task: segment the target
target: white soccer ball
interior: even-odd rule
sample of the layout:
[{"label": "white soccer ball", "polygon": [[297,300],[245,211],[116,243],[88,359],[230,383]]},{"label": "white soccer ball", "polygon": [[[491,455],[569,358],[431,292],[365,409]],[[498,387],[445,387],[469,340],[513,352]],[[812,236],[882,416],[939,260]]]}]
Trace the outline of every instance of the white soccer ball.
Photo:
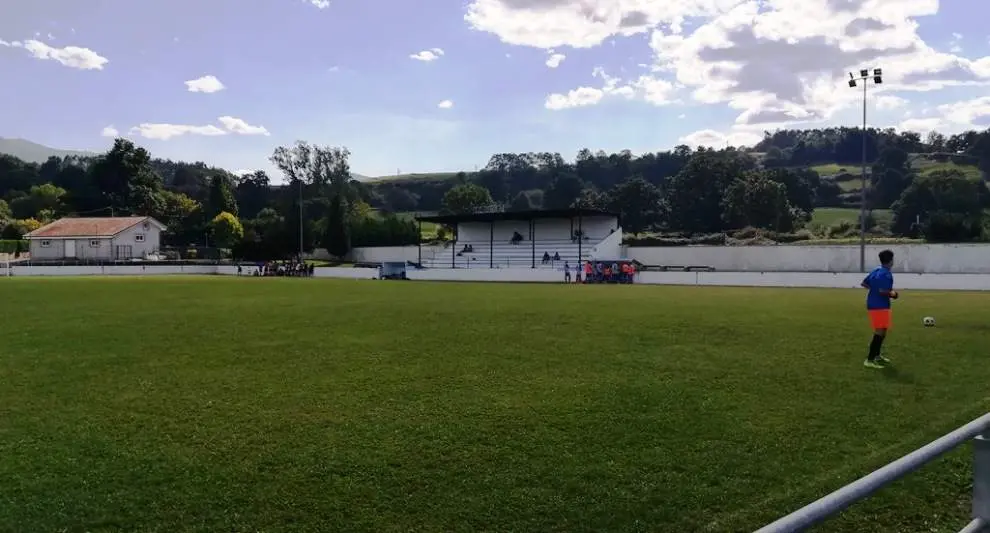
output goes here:
[{"label": "white soccer ball", "polygon": [[923,325],[926,327],[935,327],[936,323],[934,317],[924,317],[923,320]]}]

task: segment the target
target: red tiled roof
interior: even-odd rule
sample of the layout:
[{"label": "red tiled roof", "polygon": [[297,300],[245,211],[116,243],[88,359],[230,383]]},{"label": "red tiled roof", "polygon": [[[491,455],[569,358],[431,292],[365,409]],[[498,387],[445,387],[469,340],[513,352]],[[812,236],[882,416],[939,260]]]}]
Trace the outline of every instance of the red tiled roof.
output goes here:
[{"label": "red tiled roof", "polygon": [[111,237],[137,224],[147,220],[159,224],[148,217],[106,217],[104,218],[63,218],[24,235],[29,238],[56,238],[79,237]]}]

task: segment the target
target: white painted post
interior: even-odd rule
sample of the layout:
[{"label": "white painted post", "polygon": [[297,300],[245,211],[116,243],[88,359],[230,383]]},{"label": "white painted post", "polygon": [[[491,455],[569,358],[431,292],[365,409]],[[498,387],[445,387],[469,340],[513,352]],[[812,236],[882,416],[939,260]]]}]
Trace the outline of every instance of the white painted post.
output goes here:
[{"label": "white painted post", "polygon": [[972,508],[973,518],[981,520],[986,524],[990,524],[990,429],[987,429],[973,440],[974,459],[973,488],[973,503]]}]

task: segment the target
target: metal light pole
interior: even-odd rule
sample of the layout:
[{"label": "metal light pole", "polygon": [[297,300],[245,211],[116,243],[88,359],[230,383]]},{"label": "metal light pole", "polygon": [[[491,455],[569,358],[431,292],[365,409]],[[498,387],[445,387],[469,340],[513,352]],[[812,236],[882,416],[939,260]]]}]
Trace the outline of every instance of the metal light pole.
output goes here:
[{"label": "metal light pole", "polygon": [[861,82],[863,87],[863,98],[862,147],[862,166],[860,212],[860,272],[866,272],[866,223],[867,201],[867,96],[868,81],[871,77],[876,84],[882,84],[882,69],[874,67],[872,77],[868,69],[860,69],[858,78],[850,72],[849,86],[857,89],[857,82]]},{"label": "metal light pole", "polygon": [[299,225],[299,260],[302,261],[304,250],[304,241],[303,198],[303,182],[300,178],[299,183],[299,218],[300,216]]}]

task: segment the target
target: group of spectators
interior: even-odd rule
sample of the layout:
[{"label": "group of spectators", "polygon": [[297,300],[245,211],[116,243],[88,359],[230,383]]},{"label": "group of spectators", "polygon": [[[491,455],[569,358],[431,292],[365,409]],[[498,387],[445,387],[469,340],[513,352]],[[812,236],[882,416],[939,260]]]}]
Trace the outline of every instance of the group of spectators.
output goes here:
[{"label": "group of spectators", "polygon": [[[611,283],[628,284],[633,283],[636,273],[636,266],[631,262],[627,261],[599,262],[587,261],[582,265],[576,265],[574,270],[576,271],[574,281],[578,283]],[[572,282],[571,266],[568,261],[564,263],[565,282]]]},{"label": "group of spectators", "polygon": [[[293,260],[287,261],[270,261],[254,266],[248,275],[264,277],[313,277],[315,270],[315,265]],[[238,276],[244,275],[244,267],[238,264],[237,271]]]}]

